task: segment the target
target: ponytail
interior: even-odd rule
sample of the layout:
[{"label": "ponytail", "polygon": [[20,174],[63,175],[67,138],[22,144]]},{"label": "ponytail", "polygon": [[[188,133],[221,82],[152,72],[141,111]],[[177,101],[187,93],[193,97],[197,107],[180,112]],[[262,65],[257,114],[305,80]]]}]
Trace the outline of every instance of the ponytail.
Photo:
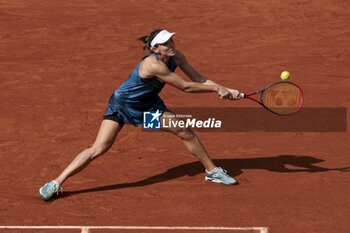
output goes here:
[{"label": "ponytail", "polygon": [[149,40],[149,36],[143,36],[137,39],[141,41],[145,44],[143,47],[144,51],[145,50],[150,48],[150,44],[151,42]]},{"label": "ponytail", "polygon": [[163,30],[164,29],[157,29],[153,31],[150,34],[150,35],[140,37],[140,38],[137,39],[141,41],[145,44],[143,47],[144,50],[148,49],[149,51],[151,47],[150,45],[152,41],[157,35],[157,34]]}]

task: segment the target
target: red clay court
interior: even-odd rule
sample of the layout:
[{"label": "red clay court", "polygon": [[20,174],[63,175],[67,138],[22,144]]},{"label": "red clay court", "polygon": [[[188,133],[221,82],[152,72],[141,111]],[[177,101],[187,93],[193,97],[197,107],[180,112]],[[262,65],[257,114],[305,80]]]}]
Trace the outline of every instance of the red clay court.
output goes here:
[{"label": "red clay court", "polygon": [[[0,155],[0,232],[31,232],[68,233],[72,232],[165,233],[253,233],[350,233],[350,172],[338,169],[350,166],[348,112],[350,105],[350,49],[350,2],[341,0],[281,1],[181,0],[165,1],[80,0],[64,1],[22,0],[0,1]],[[228,186],[204,182],[204,169],[176,137],[167,133],[149,133],[132,126],[124,127],[111,150],[95,161],[84,171],[63,184],[64,193],[58,200],[46,203],[39,198],[38,189],[46,182],[56,177],[81,150],[92,144],[97,133],[110,96],[121,84],[147,52],[142,50],[142,44],[136,39],[157,28],[164,28],[178,33],[174,38],[177,48],[199,72],[222,85],[242,91],[253,91],[278,81],[281,71],[288,70],[291,74],[291,80],[304,88],[304,107],[299,114],[283,118],[289,124],[304,124],[300,117],[311,109],[330,110],[343,109],[342,119],[326,113],[322,118],[315,116],[315,121],[330,120],[335,123],[325,131],[305,130],[272,132],[250,128],[250,115],[243,121],[233,116],[231,123],[237,123],[243,130],[228,132],[197,132],[199,137],[216,163],[224,168],[241,183],[237,186]],[[214,94],[186,94],[168,85],[160,94],[168,108],[238,108],[261,108],[254,103],[245,100],[233,102],[221,100]],[[276,116],[266,111],[265,123],[273,126]],[[346,123],[340,131],[336,126],[341,121]]]}]

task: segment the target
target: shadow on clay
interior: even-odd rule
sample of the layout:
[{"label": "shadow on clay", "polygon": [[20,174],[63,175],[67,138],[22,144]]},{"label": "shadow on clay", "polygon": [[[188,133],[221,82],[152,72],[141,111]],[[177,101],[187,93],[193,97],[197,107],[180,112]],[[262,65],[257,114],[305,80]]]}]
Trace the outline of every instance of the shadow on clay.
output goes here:
[{"label": "shadow on clay", "polygon": [[[236,177],[243,173],[243,170],[248,169],[259,169],[274,172],[284,173],[307,172],[313,172],[342,171],[350,171],[350,167],[338,168],[326,168],[314,165],[316,164],[325,161],[324,160],[308,156],[284,155],[273,157],[234,159],[215,159],[213,160],[216,165],[222,167],[227,170],[232,177]],[[151,185],[157,183],[163,182],[185,176],[193,176],[204,173],[204,169],[200,162],[193,162],[180,165],[170,169],[165,172],[139,181],[127,183],[123,183],[80,190],[74,191],[66,191],[56,198],[65,198],[74,195],[93,192],[97,192],[127,188]]]}]

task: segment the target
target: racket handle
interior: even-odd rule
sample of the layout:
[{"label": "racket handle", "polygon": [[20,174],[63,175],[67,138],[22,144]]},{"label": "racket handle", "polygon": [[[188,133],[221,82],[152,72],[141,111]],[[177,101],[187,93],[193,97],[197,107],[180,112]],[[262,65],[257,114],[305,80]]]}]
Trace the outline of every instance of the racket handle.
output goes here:
[{"label": "racket handle", "polygon": [[246,94],[242,93],[239,93],[239,96],[241,99],[246,98]]}]

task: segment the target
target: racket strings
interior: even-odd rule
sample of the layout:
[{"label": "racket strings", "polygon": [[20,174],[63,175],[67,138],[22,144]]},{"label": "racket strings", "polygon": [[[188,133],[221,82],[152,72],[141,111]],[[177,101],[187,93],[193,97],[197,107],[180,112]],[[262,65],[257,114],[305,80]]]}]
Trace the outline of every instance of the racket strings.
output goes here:
[{"label": "racket strings", "polygon": [[289,114],[298,111],[301,106],[302,102],[302,94],[300,89],[296,86],[290,83],[279,83],[266,89],[262,95],[261,100],[264,106],[276,113],[281,114]]}]

